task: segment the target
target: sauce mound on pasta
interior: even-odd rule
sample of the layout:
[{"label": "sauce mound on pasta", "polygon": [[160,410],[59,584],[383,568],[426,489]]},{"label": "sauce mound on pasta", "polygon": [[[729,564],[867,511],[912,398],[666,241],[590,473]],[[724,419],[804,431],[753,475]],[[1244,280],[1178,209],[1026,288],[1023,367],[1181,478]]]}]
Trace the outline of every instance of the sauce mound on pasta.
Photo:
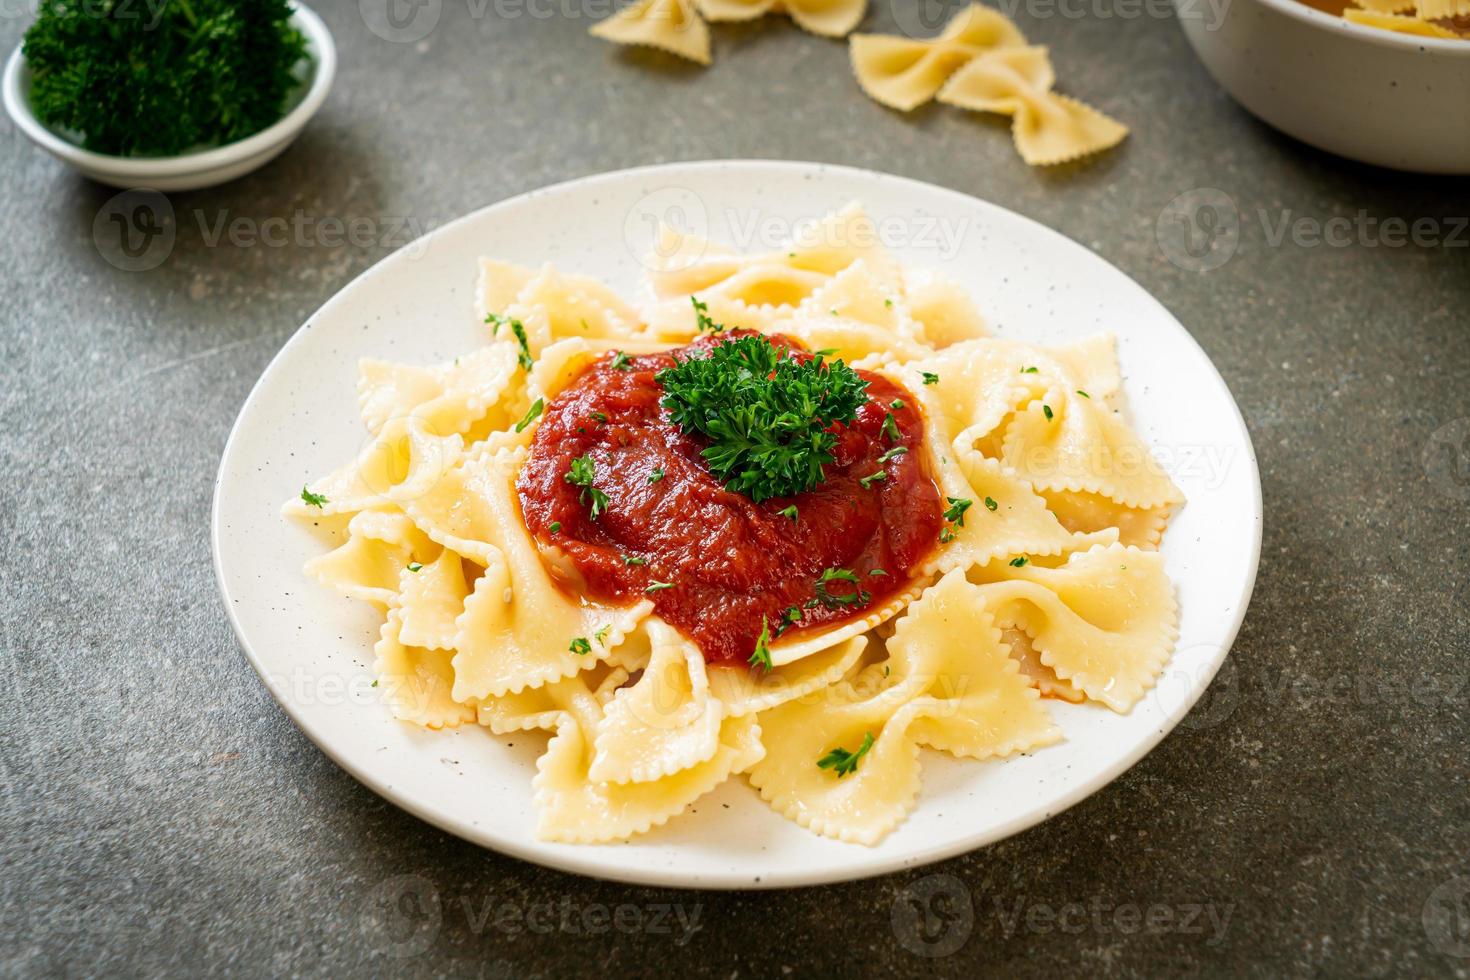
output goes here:
[{"label": "sauce mound on pasta", "polygon": [[[596,599],[625,601],[651,598],[657,614],[699,644],[707,661],[733,663],[750,659],[765,624],[772,638],[861,616],[909,583],[913,569],[935,549],[944,523],[940,494],[924,466],[922,418],[911,394],[885,378],[859,371],[869,387],[852,423],[832,425],[837,441],[820,483],[807,492],[757,502],[722,485],[701,456],[705,440],[674,425],[660,403],[665,393],[655,375],[744,331],[701,337],[684,348],[639,356],[603,356],[547,404],[517,486],[526,524],[542,548],[571,560],[551,564],[583,580],[569,583]],[[788,337],[769,337],[804,362],[812,356]]]}]

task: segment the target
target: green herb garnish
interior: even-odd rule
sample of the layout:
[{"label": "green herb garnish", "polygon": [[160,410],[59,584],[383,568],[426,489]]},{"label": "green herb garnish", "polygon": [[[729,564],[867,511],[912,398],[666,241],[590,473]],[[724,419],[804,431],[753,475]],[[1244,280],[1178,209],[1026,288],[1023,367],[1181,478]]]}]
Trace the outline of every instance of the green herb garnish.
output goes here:
[{"label": "green herb garnish", "polygon": [[610,364],[611,369],[623,371],[631,371],[631,366],[630,359],[626,352],[620,350],[615,352]]},{"label": "green herb garnish", "polygon": [[908,452],[907,446],[898,446],[889,450],[879,457],[879,463],[885,463]]},{"label": "green herb garnish", "polygon": [[868,575],[871,577],[887,577],[888,573],[883,568],[874,568],[869,571]]},{"label": "green herb garnish", "polygon": [[885,414],[881,432],[888,438],[895,441],[901,439],[901,434],[897,427],[894,415],[890,412]]},{"label": "green herb garnish", "polygon": [[541,415],[544,409],[544,399],[538,398],[519,422],[516,423],[515,430],[518,433],[523,432],[535,419]]},{"label": "green herb garnish", "polygon": [[654,580],[645,587],[645,592],[650,593],[674,588],[674,584],[670,582],[662,582]]},{"label": "green herb garnish", "polygon": [[413,573],[417,573],[424,567],[423,564],[416,561],[412,561],[406,566],[408,571]]},{"label": "green herb garnish", "polygon": [[799,514],[797,506],[793,504],[778,511],[779,515],[786,517],[794,523],[798,522]]},{"label": "green herb garnish", "polygon": [[624,555],[620,557],[626,566],[634,567],[639,566],[646,566],[647,560],[639,556]]},{"label": "green herb garnish", "polygon": [[562,525],[560,521],[552,521],[548,528],[549,532],[553,534],[560,532]]},{"label": "green herb garnish", "polygon": [[1090,399],[1090,395],[1085,391],[1081,389],[1076,389],[1076,393],[1082,397]]},{"label": "green herb garnish", "polygon": [[1045,417],[1049,422],[1054,418],[1054,414],[1049,405],[1043,404],[1042,409]]},{"label": "green herb garnish", "polygon": [[986,496],[983,501],[985,506],[989,511],[994,512],[998,509],[998,504],[992,497]]},{"label": "green herb garnish", "polygon": [[787,608],[783,613],[780,621],[777,626],[776,635],[779,636],[792,626],[800,622],[803,615],[801,608],[794,605]]},{"label": "green herb garnish", "polygon": [[901,410],[906,407],[906,403],[900,398],[896,398],[890,402],[890,408],[897,410]]},{"label": "green herb garnish", "polygon": [[766,617],[762,616],[762,630],[758,638],[753,652],[748,662],[753,667],[760,667],[768,671],[773,667],[769,644],[771,637]]},{"label": "green herb garnish", "polygon": [[570,652],[580,656],[586,655],[591,652],[591,645],[585,637],[575,637],[570,643],[569,648]]},{"label": "green herb garnish", "polygon": [[647,483],[651,484],[656,483],[663,479],[665,475],[664,469],[660,466],[651,472],[647,479]]},{"label": "green herb garnish", "polygon": [[1019,568],[1025,566],[1029,560],[1027,556],[1019,556],[1021,557],[1014,558],[1008,563],[1010,566]]},{"label": "green herb garnish", "polygon": [[608,416],[603,412],[599,410],[590,413],[590,417],[594,420],[601,423],[606,423],[608,420]]},{"label": "green herb garnish", "polygon": [[301,84],[294,70],[307,54],[305,37],[289,23],[293,8],[284,0],[176,0],[144,3],[40,0],[35,21],[25,33],[24,52],[30,75],[30,105],[43,123],[80,134],[86,150],[120,156],[171,156],[199,147],[229,144],[259,132],[281,119],[288,95]]},{"label": "green herb garnish", "polygon": [[840,747],[834,748],[816,762],[819,768],[833,770],[836,774],[840,778],[856,770],[859,761],[874,745],[874,737],[869,731],[864,737],[860,746],[855,752],[850,752]]},{"label": "green herb garnish", "polygon": [[590,455],[584,455],[572,461],[569,471],[563,476],[567,483],[583,487],[578,499],[583,503],[590,503],[590,518],[596,520],[606,509],[610,501],[606,493],[593,486],[595,478],[595,465]]},{"label": "green herb garnish", "polygon": [[869,489],[874,482],[883,481],[888,479],[888,475],[886,471],[881,469],[865,477],[860,478],[859,482],[864,489]]},{"label": "green herb garnish", "polygon": [[707,304],[691,295],[690,300],[695,311],[698,331],[702,333],[707,332],[717,334],[725,331],[725,325],[714,322],[708,314]]},{"label": "green herb garnish", "polygon": [[706,356],[692,356],[655,375],[666,394],[661,403],[679,428],[702,435],[710,443],[701,453],[712,473],[733,491],[743,493],[757,503],[774,496],[791,496],[811,489],[824,479],[822,466],[832,461],[837,438],[829,426],[854,420],[868,384],[843,362],[798,361],[790,351],[773,345],[766,337],[757,335],[730,339],[712,348]]},{"label": "green herb garnish", "polygon": [[923,384],[928,385],[938,384],[940,379],[938,374],[925,371],[921,373],[923,381]]},{"label": "green herb garnish", "polygon": [[327,497],[323,495],[310,492],[304,484],[301,493],[301,498],[306,504],[320,508],[329,502]]},{"label": "green herb garnish", "polygon": [[951,505],[943,514],[944,519],[959,526],[964,526],[964,514],[972,505],[973,501],[966,498],[960,498],[946,497],[947,502]]},{"label": "green herb garnish", "polygon": [[939,539],[941,543],[948,543],[954,540],[957,537],[952,528],[953,527],[946,526],[941,532]]},{"label": "green herb garnish", "polygon": [[594,637],[599,645],[606,647],[606,639],[612,627],[612,624],[607,624],[594,632]]},{"label": "green herb garnish", "polygon": [[1037,373],[1039,369],[1034,366],[1022,367],[1020,373]]},{"label": "green herb garnish", "polygon": [[853,592],[846,594],[837,594],[830,591],[827,587],[830,582],[842,581],[858,585],[859,579],[853,570],[828,567],[824,571],[814,586],[814,601],[820,603],[829,609],[854,605],[865,605],[871,600],[871,594],[865,590],[855,588]]}]

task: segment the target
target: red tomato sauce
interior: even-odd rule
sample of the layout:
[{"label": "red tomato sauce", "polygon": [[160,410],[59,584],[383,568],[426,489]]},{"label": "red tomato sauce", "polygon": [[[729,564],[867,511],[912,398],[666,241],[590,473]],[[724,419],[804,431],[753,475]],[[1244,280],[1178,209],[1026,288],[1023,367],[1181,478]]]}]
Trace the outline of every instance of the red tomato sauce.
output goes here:
[{"label": "red tomato sauce", "polygon": [[[560,548],[585,580],[577,585],[596,600],[626,603],[649,597],[658,615],[698,643],[708,663],[742,663],[752,656],[765,619],[774,638],[857,617],[908,585],[913,571],[936,547],[943,524],[941,496],[925,467],[921,413],[911,394],[893,382],[863,371],[867,398],[852,423],[832,426],[839,437],[822,483],[805,493],[758,502],[724,487],[700,457],[707,441],[674,425],[660,405],[663,392],[654,375],[683,358],[748,331],[733,331],[669,351],[627,358],[626,369],[614,367],[612,354],[601,358],[547,404],[517,485],[526,525],[542,548]],[[582,488],[565,480],[574,459],[589,454],[595,465],[595,486],[608,495],[607,509],[593,520]],[[825,589],[836,596],[869,592],[870,600],[831,608],[814,600],[816,582],[828,568],[852,570],[859,582],[831,581]],[[900,436],[896,442],[883,433],[884,419],[891,411]],[[790,607],[801,610],[801,621],[777,633]],[[803,359],[810,357],[796,341],[772,335]],[[864,487],[859,480],[882,468],[889,477]],[[878,458],[899,444],[910,451],[881,463]],[[779,512],[793,504],[799,509],[796,523]]]}]

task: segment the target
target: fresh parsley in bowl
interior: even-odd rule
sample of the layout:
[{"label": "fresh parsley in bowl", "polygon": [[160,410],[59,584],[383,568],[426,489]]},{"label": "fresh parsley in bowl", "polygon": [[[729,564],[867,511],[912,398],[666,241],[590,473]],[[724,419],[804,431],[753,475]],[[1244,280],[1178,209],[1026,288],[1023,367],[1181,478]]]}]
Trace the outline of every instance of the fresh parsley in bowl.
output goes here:
[{"label": "fresh parsley in bowl", "polygon": [[31,71],[31,103],[37,117],[46,124],[77,135],[82,146],[94,152],[123,156],[170,156],[203,146],[222,145],[249,137],[281,119],[288,94],[301,83],[292,70],[305,57],[306,39],[290,22],[292,11],[287,0],[168,0],[147,7],[122,0],[41,0],[37,19],[26,32],[23,50]]},{"label": "fresh parsley in bowl", "polygon": [[90,178],[121,188],[149,188],[161,191],[189,190],[222,183],[259,168],[286,149],[324,102],[335,74],[336,54],[331,34],[317,14],[295,0],[161,0],[147,5],[125,0],[41,0],[37,19],[4,68],[3,95],[5,109],[20,130],[37,145]]}]

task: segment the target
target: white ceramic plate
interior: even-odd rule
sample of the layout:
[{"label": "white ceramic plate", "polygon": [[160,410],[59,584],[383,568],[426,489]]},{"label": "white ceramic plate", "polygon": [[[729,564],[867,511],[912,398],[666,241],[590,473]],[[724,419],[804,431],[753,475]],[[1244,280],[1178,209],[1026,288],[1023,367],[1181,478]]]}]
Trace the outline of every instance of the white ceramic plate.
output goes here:
[{"label": "white ceramic plate", "polygon": [[[1234,638],[1248,604],[1259,556],[1262,503],[1253,452],[1238,410],[1219,375],[1183,327],[1138,285],[1087,249],[1021,216],[951,190],[866,171],[798,163],[732,161],[650,167],[577,180],[499,203],[447,226],[367,271],[319,310],[272,361],[242,409],[222,459],[214,501],[213,542],[220,591],[245,652],[290,716],[334,760],[376,792],[425,820],[476,843],[543,865],[629,882],[692,887],[777,887],[852,879],[940,860],[1026,829],[1097,791],[1145,754],[1177,723],[1210,682]],[[974,763],[925,751],[922,793],[910,818],[875,848],[816,837],[772,812],[741,778],[731,780],[662,828],[626,843],[596,846],[547,843],[535,839],[531,783],[544,735],[493,736],[475,726],[438,734],[396,722],[375,698],[368,666],[380,616],[305,579],[300,565],[322,548],[312,533],[279,517],[279,506],[305,483],[355,455],[365,441],[355,395],[356,359],[369,355],[431,364],[483,343],[484,331],[471,312],[480,254],[598,276],[633,296],[655,220],[666,217],[751,248],[777,246],[794,221],[816,218],[854,199],[865,204],[890,247],[906,262],[941,269],[970,288],[996,334],[1054,344],[1104,329],[1115,331],[1135,423],[1188,497],[1162,548],[1181,601],[1181,641],[1161,685],[1124,717],[1098,707],[1049,702],[1067,741],[1013,761]]]}]

